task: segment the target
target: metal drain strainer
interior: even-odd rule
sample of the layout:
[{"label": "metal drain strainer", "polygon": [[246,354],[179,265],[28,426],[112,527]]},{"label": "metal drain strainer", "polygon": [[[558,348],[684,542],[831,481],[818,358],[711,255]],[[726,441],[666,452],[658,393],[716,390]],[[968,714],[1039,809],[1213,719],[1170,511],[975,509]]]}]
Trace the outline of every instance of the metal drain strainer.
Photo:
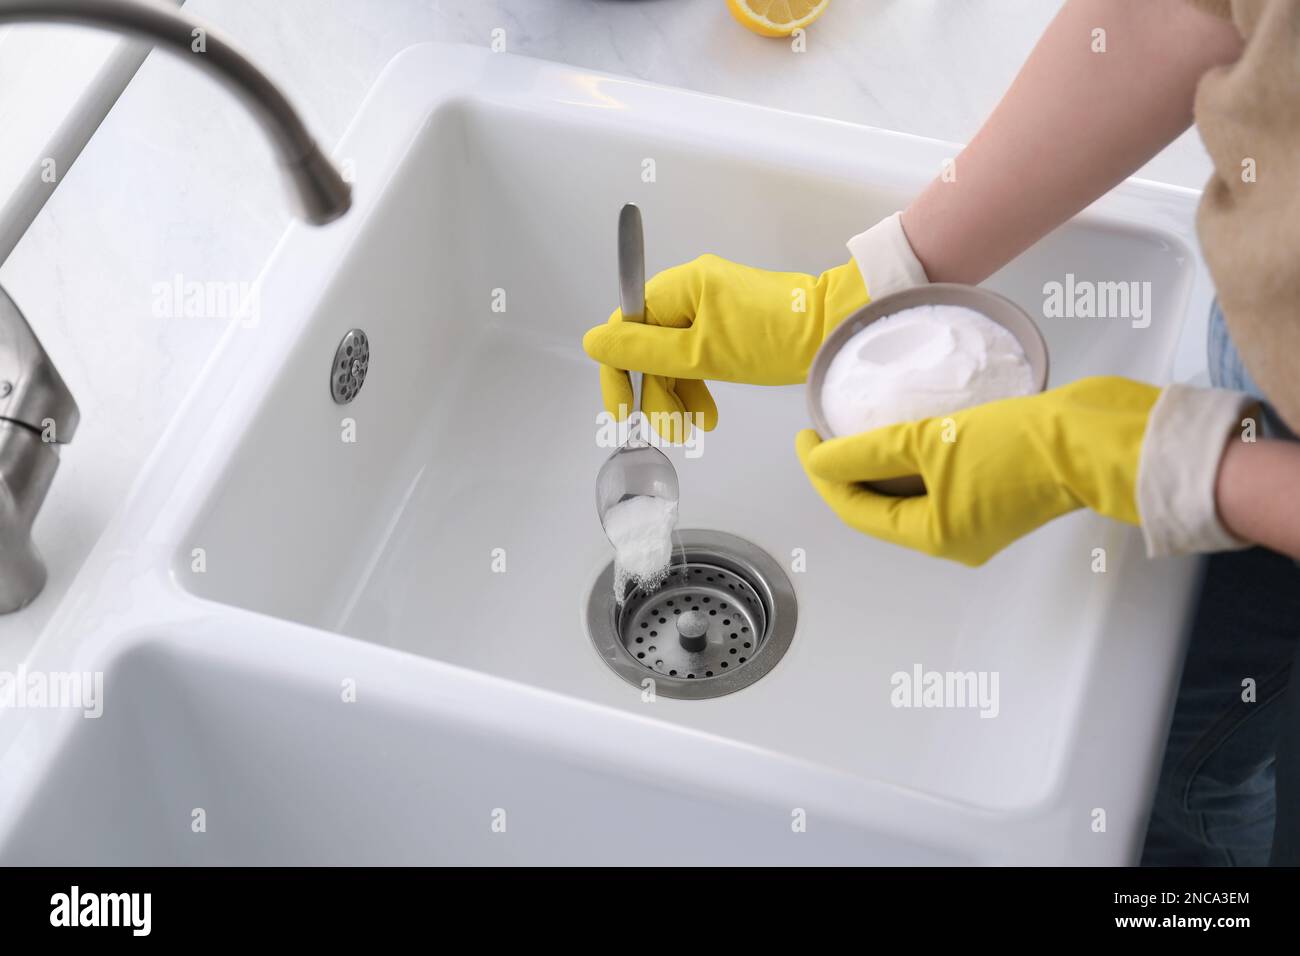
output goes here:
[{"label": "metal drain strainer", "polygon": [[687,530],[678,532],[681,549],[676,566],[663,585],[650,594],[631,587],[621,609],[613,596],[613,565],[599,576],[588,602],[588,628],[594,644],[608,664],[627,681],[640,687],[647,678],[654,680],[656,694],[674,698],[699,699],[724,695],[748,686],[770,670],[786,650],[793,635],[796,616],[795,595],[782,569],[765,553],[744,539],[718,532]]}]

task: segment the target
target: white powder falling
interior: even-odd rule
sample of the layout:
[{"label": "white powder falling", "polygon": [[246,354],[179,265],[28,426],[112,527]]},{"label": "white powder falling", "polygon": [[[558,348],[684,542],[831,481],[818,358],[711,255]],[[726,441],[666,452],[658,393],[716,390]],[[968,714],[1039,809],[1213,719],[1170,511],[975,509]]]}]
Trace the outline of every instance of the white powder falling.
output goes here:
[{"label": "white powder falling", "polygon": [[604,518],[604,529],[616,551],[614,591],[621,602],[630,580],[646,590],[653,590],[662,584],[668,573],[672,556],[672,534],[677,521],[678,509],[676,501],[649,495],[639,495],[620,502],[609,509]]},{"label": "white powder falling", "polygon": [[1021,346],[1011,331],[973,310],[955,305],[916,306],[877,320],[850,338],[833,358],[822,387],[822,407],[830,428],[838,435],[849,435],[900,422],[949,414],[960,409],[1033,391],[1032,370]]}]

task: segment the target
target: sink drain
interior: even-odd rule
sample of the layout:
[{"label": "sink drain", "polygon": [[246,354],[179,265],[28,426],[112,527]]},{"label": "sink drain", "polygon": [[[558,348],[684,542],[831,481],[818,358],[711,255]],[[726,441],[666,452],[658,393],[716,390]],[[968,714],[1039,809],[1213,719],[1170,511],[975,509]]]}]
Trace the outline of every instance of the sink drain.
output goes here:
[{"label": "sink drain", "polygon": [[756,681],[773,668],[791,643],[797,617],[794,591],[782,569],[770,556],[746,540],[719,531],[685,530],[676,534],[681,547],[673,556],[677,563],[662,586],[648,593],[632,584],[620,608],[613,595],[613,563],[598,577],[588,602],[588,631],[597,650],[614,671],[639,688],[647,678],[654,680],[656,694],[672,698],[703,699],[732,693]]}]

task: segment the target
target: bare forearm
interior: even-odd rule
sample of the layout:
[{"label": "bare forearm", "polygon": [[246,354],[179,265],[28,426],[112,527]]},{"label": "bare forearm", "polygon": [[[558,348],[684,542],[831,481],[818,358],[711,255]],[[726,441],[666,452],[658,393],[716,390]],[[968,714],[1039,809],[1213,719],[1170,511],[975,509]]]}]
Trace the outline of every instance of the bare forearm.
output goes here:
[{"label": "bare forearm", "polygon": [[[999,105],[955,163],[955,178],[938,177],[903,213],[904,229],[930,280],[978,283],[1138,169],[1191,124],[1195,87],[1208,68],[1237,58],[1242,39],[1230,22],[1202,13],[1183,0],[1069,0],[1047,30]],[[1105,52],[1094,52],[1094,32],[1105,29]]]},{"label": "bare forearm", "polygon": [[1234,439],[1228,443],[1219,470],[1216,489],[1216,500],[1221,520],[1238,537],[1300,560],[1300,443],[1277,441],[1242,442]]}]

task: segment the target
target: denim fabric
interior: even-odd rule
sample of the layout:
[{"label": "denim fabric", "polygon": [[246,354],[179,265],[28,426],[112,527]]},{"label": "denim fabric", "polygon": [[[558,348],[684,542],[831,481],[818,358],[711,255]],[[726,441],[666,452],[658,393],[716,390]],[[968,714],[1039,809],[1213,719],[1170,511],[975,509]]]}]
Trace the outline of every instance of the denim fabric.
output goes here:
[{"label": "denim fabric", "polygon": [[[1142,857],[1143,865],[1261,865],[1268,864],[1276,811],[1275,772],[1278,739],[1289,704],[1285,700],[1300,628],[1300,567],[1291,559],[1260,548],[1211,555],[1206,568]],[[1229,337],[1216,301],[1211,314],[1209,338],[1210,373],[1214,385],[1260,396]],[[1293,437],[1266,404],[1260,433],[1275,438]],[[1246,680],[1253,681],[1254,700],[1244,700]]]},{"label": "denim fabric", "polygon": [[[1281,726],[1277,746],[1276,789],[1277,814],[1270,865],[1300,867],[1300,680],[1294,680],[1289,683],[1281,709]],[[1292,663],[1292,673],[1300,674],[1300,642],[1297,642],[1297,656]]]},{"label": "denim fabric", "polygon": [[[1217,387],[1240,391],[1261,399],[1265,398],[1263,391],[1257,386],[1246,369],[1228,332],[1218,301],[1214,300],[1211,310],[1208,331],[1208,348],[1209,372],[1212,384]],[[1260,434],[1264,437],[1295,440],[1296,436],[1288,429],[1271,405],[1264,401]]]},{"label": "denim fabric", "polygon": [[[1276,745],[1297,637],[1296,621],[1300,619],[1300,570],[1291,559],[1260,548],[1211,555],[1207,565],[1141,862],[1145,865],[1266,865],[1273,837],[1275,807],[1274,784]],[[1243,700],[1245,680],[1254,681],[1254,702]]]}]

